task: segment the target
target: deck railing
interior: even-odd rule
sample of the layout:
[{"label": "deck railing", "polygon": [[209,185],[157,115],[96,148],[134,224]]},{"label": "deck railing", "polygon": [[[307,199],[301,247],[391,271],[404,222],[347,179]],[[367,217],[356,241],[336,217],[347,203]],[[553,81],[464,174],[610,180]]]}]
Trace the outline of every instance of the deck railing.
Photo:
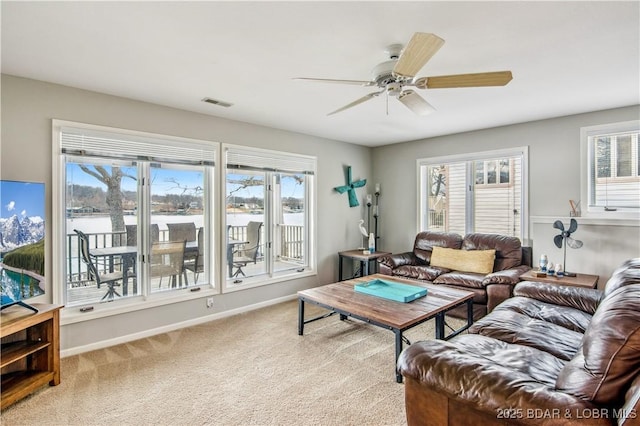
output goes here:
[{"label": "deck railing", "polygon": [[[303,226],[293,225],[279,225],[280,232],[274,243],[276,248],[276,258],[287,261],[301,261],[304,257],[304,231]],[[85,285],[91,282],[88,276],[86,266],[82,260],[78,235],[75,232],[67,235],[67,283],[69,287],[77,287]],[[114,232],[86,233],[89,240],[89,250],[126,245],[126,231]],[[228,226],[228,237],[246,242],[247,234],[247,226]],[[257,261],[264,261],[264,244],[260,244]],[[168,230],[160,230],[160,241],[168,241]],[[108,265],[98,265],[100,273],[108,272]],[[260,228],[262,233],[260,241],[264,243],[264,228]],[[116,262],[115,267],[119,266]]]},{"label": "deck railing", "polygon": [[428,226],[429,230],[435,230],[446,231],[446,211],[444,210],[437,211],[433,210],[429,210]]}]

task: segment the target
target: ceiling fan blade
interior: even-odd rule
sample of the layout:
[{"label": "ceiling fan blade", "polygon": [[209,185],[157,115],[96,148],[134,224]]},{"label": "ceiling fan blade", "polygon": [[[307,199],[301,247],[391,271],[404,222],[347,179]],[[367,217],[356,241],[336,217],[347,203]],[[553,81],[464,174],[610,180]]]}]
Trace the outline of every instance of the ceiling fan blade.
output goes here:
[{"label": "ceiling fan blade", "polygon": [[554,236],[554,243],[558,248],[562,248],[563,241],[563,237],[561,234]]},{"label": "ceiling fan blade", "polygon": [[572,233],[576,231],[577,230],[578,224],[576,220],[572,218],[570,221],[570,226],[568,230],[569,233]]},{"label": "ceiling fan blade", "polygon": [[300,78],[293,78],[293,80],[308,81],[314,82],[329,83],[346,84],[350,85],[367,86],[372,86],[377,84],[371,81],[352,80],[332,79],[310,78],[298,77]]},{"label": "ceiling fan blade", "polygon": [[424,89],[474,87],[497,86],[504,86],[512,80],[512,75],[511,71],[499,71],[497,72],[492,72],[468,74],[450,75],[427,77],[420,78],[414,83],[419,89]]},{"label": "ceiling fan blade", "polygon": [[564,231],[564,227],[563,223],[559,220],[556,220],[553,225],[553,228],[560,229],[558,230]]},{"label": "ceiling fan blade", "polygon": [[425,116],[435,111],[435,108],[413,90],[405,90],[398,95],[398,100],[417,115]]},{"label": "ceiling fan blade", "polygon": [[567,237],[567,245],[572,248],[574,249],[578,249],[582,247],[583,246],[583,242],[579,240],[576,240],[570,237]]},{"label": "ceiling fan blade", "polygon": [[334,111],[326,115],[330,116],[348,109],[360,104],[372,98],[377,96],[383,92],[384,90],[383,91],[375,92],[370,93]]},{"label": "ceiling fan blade", "polygon": [[406,77],[414,77],[428,61],[441,47],[444,43],[444,40],[433,34],[416,32],[412,37],[400,56],[393,70],[395,74]]}]

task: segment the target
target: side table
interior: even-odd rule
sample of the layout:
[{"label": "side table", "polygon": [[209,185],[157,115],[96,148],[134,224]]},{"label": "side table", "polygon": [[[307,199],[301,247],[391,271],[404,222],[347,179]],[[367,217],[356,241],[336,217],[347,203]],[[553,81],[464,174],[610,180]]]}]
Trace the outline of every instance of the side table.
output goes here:
[{"label": "side table", "polygon": [[548,276],[536,277],[536,270],[530,270],[520,276],[520,281],[534,281],[560,285],[574,286],[590,288],[596,288],[599,278],[597,275],[581,274],[577,273],[575,277],[566,277]]},{"label": "side table", "polygon": [[370,254],[363,254],[363,249],[350,250],[339,252],[339,281],[342,281],[346,279],[350,279],[353,277],[343,278],[343,259],[350,259],[360,261],[360,268],[361,274],[358,276],[365,276],[376,272],[374,267],[371,273],[369,268],[370,262],[374,261],[383,256],[391,254],[390,252],[377,251]]}]

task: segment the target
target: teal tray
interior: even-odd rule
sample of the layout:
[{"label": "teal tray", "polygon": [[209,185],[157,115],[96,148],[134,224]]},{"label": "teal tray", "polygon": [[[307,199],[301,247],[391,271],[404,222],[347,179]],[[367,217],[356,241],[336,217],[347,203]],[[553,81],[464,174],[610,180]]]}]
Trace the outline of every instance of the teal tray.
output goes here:
[{"label": "teal tray", "polygon": [[354,285],[354,291],[387,299],[406,303],[417,299],[423,297],[427,294],[427,289],[421,287],[397,283],[378,279],[373,280],[365,283]]}]

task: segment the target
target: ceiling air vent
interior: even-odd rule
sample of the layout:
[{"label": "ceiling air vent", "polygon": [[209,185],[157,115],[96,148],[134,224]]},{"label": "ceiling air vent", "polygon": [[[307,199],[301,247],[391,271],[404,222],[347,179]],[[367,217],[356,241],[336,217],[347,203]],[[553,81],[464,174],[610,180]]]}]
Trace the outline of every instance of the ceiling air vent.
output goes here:
[{"label": "ceiling air vent", "polygon": [[206,97],[201,100],[204,102],[209,103],[215,105],[216,105],[227,108],[233,105],[233,104],[226,102],[207,97]]}]

